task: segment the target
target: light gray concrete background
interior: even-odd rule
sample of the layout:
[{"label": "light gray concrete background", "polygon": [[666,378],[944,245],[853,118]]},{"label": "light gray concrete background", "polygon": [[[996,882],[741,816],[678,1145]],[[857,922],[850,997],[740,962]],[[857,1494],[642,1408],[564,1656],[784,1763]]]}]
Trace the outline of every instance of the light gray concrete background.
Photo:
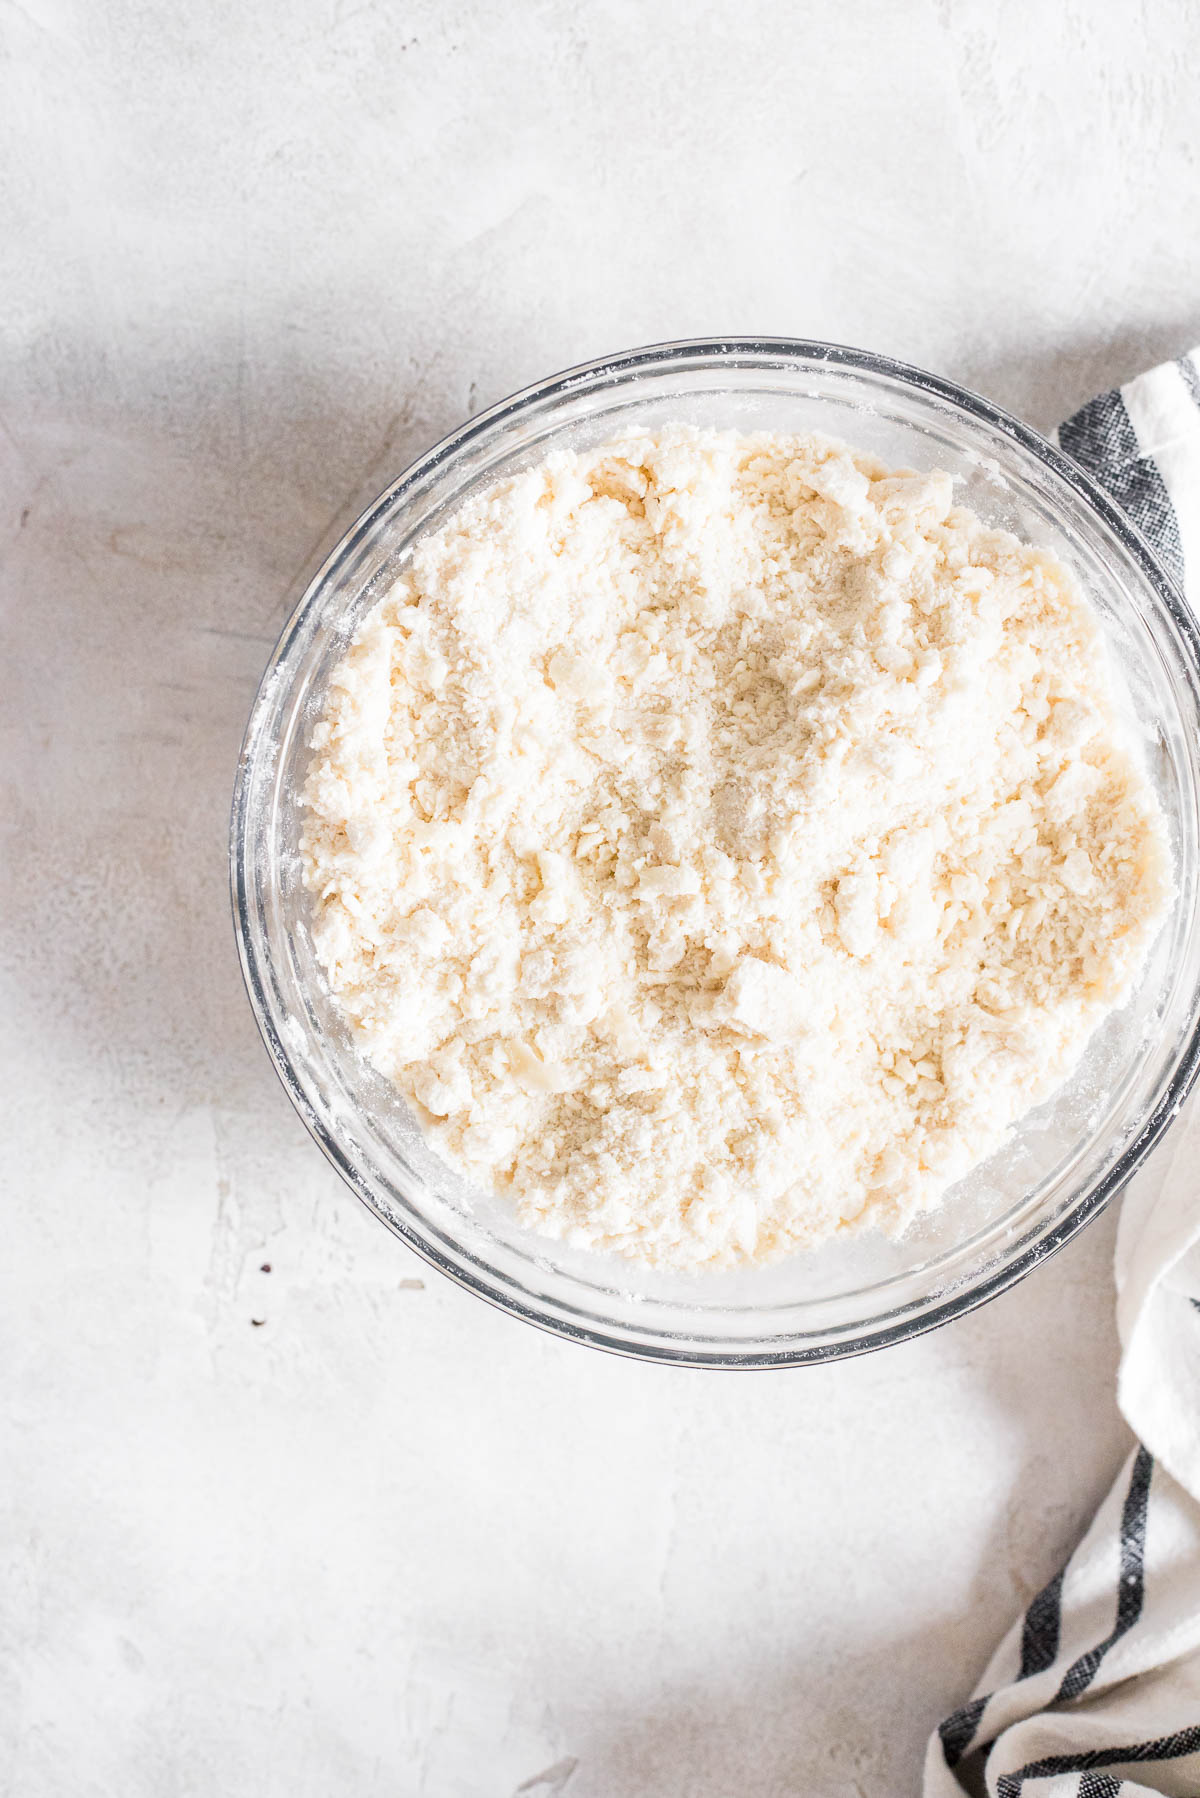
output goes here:
[{"label": "light gray concrete background", "polygon": [[898,1798],[915,1790],[926,1731],[966,1693],[1011,1614],[1052,1570],[1120,1461],[1107,1219],[1009,1297],[926,1340],[839,1368],[731,1378],[632,1366],[547,1339],[461,1294],[389,1239],[328,1171],[279,1091],[241,993],[226,906],[226,808],[240,733],[263,660],[318,546],[438,434],[519,384],[598,352],[683,334],[762,331],[833,337],[928,364],[1048,426],[1087,396],[1200,338],[1197,7],[932,0],[388,4],[386,0],[0,0],[0,546],[3,593],[4,1247],[0,1259],[0,1789],[16,1798],[514,1798]]}]

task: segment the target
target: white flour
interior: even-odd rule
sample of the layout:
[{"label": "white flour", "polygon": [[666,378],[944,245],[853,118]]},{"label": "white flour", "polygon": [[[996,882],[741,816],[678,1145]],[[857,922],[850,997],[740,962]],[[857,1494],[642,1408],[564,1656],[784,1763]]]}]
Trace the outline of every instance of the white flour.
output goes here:
[{"label": "white flour", "polygon": [[670,429],[552,460],[475,498],[418,549],[335,673],[312,747],[304,850],[318,955],[365,1052],[413,1102],[445,1159],[514,1200],[523,1221],[546,1234],[676,1268],[764,1261],[867,1222],[893,1232],[998,1144],[1008,1127],[1065,1078],[1099,1020],[1127,994],[1171,893],[1163,824],[1153,794],[1119,739],[1104,651],[1091,613],[1058,563],[954,506],[948,477],[897,474],[830,441]]}]

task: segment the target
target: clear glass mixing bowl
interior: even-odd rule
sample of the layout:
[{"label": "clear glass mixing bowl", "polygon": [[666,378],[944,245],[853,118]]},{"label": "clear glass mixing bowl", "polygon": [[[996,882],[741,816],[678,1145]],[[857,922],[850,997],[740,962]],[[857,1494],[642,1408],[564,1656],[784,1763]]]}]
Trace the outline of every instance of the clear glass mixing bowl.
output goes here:
[{"label": "clear glass mixing bowl", "polygon": [[[232,879],[236,924],[246,983],[261,1031],[293,1103],[335,1167],[383,1222],[434,1266],[510,1313],[582,1343],[666,1362],[721,1367],[767,1367],[846,1356],[902,1340],[961,1313],[1011,1285],[1078,1231],[1126,1181],[1179,1108],[1200,1055],[1200,916],[1197,899],[1200,768],[1200,667],[1195,623],[1138,534],[1100,489],[1047,441],[985,401],[917,369],[848,348],[779,339],[683,342],[634,351],[569,371],[520,393],[469,422],[420,459],[367,510],[313,579],[272,655],[251,715],[238,770],[232,822]],[[398,1093],[356,1054],[314,958],[297,848],[308,739],[333,665],[420,533],[435,525],[471,491],[540,459],[554,446],[594,444],[627,426],[672,422],[791,432],[823,430],[898,466],[948,469],[962,499],[986,519],[1052,550],[1074,569],[1102,619],[1144,740],[1147,765],[1170,824],[1179,894],[1132,1000],[1098,1032],[1074,1078],[1015,1131],[1006,1147],[951,1191],[941,1208],[898,1239],[854,1237],[763,1270],[682,1276],[562,1247],[522,1229],[505,1203],[465,1188],[433,1158]]]}]

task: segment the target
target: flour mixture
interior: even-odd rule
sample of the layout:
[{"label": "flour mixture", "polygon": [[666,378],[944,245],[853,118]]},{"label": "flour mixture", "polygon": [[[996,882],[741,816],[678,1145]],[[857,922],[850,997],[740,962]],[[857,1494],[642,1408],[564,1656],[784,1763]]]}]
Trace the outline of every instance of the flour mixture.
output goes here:
[{"label": "flour mixture", "polygon": [[1092,613],[1059,563],[955,506],[947,475],[897,473],[830,440],[667,429],[557,456],[473,499],[418,548],[333,675],[323,720],[313,733],[303,848],[318,955],[363,1051],[410,1100],[444,1160],[513,1201],[523,1222],[546,1235],[676,1269],[763,1262],[865,1224],[895,1232],[1000,1143],[1010,1125],[1064,1080],[1099,1021],[1124,998],[1166,909],[1172,884],[1160,809],[1116,722],[1105,652]]}]

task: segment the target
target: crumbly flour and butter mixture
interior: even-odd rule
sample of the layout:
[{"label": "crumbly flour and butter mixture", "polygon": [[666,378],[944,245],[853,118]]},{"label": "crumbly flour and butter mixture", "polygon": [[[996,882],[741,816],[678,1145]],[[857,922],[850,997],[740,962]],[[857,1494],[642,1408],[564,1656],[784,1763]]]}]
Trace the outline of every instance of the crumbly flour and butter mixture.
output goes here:
[{"label": "crumbly flour and butter mixture", "polygon": [[1169,902],[1171,878],[1161,811],[1115,719],[1111,678],[1094,616],[1059,563],[955,505],[948,476],[894,471],[831,440],[667,429],[552,458],[472,499],[415,552],[334,673],[312,747],[303,848],[317,954],[364,1053],[401,1088],[446,1162],[513,1201],[522,1221],[549,1236],[676,1269],[763,1262],[868,1223],[894,1233],[1000,1143],[1008,1128],[1066,1077],[1098,1022],[1125,997]]}]

